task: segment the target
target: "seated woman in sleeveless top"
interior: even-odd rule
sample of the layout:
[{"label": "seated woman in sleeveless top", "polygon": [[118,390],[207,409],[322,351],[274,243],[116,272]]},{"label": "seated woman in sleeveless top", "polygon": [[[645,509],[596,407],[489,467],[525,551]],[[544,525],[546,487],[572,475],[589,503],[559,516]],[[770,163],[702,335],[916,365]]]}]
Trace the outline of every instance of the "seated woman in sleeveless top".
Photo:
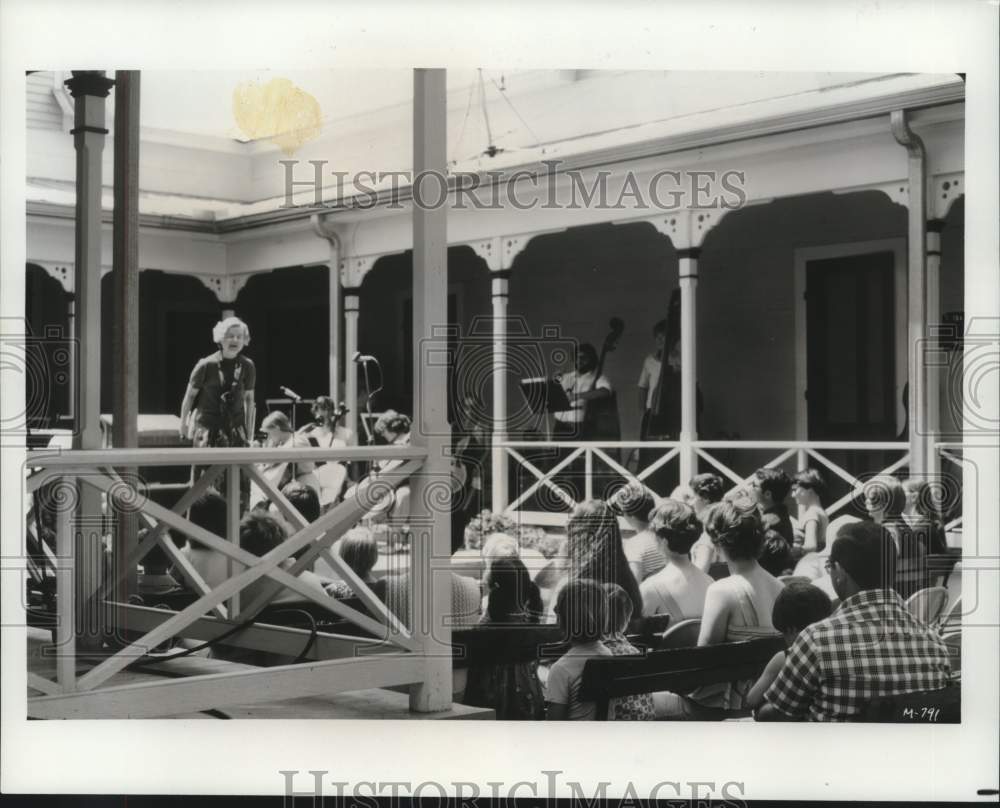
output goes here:
[{"label": "seated woman in sleeveless top", "polygon": [[[755,508],[739,500],[715,504],[706,515],[705,527],[715,546],[729,567],[730,575],[711,584],[707,591],[698,646],[704,646],[776,635],[771,619],[773,605],[783,587],[780,581],[764,570],[757,561],[763,542],[763,530]],[[655,694],[657,716],[667,718],[697,718],[697,706],[731,709],[741,709],[745,703],[745,695],[753,681],[701,687],[685,698],[672,694]]]},{"label": "seated woman in sleeveless top", "polygon": [[667,565],[660,571],[643,581],[640,587],[643,603],[643,616],[670,614],[672,625],[686,619],[700,618],[703,612],[705,597],[712,580],[710,576],[695,566],[689,556],[691,548],[701,534],[702,525],[698,520],[692,507],[672,499],[667,499],[654,509],[650,518],[650,526],[659,541],[661,550],[667,559]]}]

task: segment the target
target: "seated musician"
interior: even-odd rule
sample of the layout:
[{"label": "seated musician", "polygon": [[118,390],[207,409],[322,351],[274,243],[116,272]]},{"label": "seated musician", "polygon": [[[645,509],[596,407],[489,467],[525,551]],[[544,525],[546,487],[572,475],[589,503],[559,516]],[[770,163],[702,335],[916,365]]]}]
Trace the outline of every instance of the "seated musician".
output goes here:
[{"label": "seated musician", "polygon": [[[312,407],[314,422],[299,431],[310,446],[321,448],[343,448],[353,442],[354,435],[352,431],[340,425],[339,421],[346,412],[346,408],[335,403],[333,399],[327,396],[319,396]],[[321,506],[327,507],[335,503],[342,493],[348,474],[346,464],[330,461],[315,464],[315,474],[319,484],[318,494]]]},{"label": "seated musician", "polygon": [[[260,471],[279,489],[294,480],[314,488],[318,493],[320,486],[315,474],[315,464],[310,462],[292,463],[281,460],[259,466]],[[304,436],[294,433],[287,417],[282,411],[274,411],[265,417],[261,424],[261,428],[266,435],[264,446],[275,448],[309,448],[310,444]]]},{"label": "seated musician", "polygon": [[560,438],[585,438],[585,419],[587,402],[608,398],[612,396],[614,390],[605,375],[597,376],[598,354],[593,345],[586,343],[580,345],[577,353],[575,370],[555,377],[566,392],[572,409],[555,413],[555,437]]}]

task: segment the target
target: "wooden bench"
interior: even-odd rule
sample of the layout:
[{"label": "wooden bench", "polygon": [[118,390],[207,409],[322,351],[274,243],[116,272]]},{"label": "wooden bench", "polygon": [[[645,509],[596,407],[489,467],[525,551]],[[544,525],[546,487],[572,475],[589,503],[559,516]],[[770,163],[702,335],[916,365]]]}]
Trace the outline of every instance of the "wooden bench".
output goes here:
[{"label": "wooden bench", "polygon": [[[580,694],[581,700],[596,701],[598,720],[606,720],[608,705],[612,698],[663,691],[685,694],[702,686],[757,678],[774,654],[785,649],[783,638],[777,636],[692,648],[681,648],[657,651],[641,656],[602,657],[589,660],[585,665]],[[697,716],[705,720],[718,720],[749,715],[749,710],[714,710],[707,708]]]}]

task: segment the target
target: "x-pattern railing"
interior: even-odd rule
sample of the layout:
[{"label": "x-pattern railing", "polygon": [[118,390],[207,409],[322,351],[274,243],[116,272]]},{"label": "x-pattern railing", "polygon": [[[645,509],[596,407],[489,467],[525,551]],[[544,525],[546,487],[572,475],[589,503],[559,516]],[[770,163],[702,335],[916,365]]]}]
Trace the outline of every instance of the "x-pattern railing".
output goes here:
[{"label": "x-pattern railing", "polygon": [[[73,509],[59,509],[56,535],[57,601],[58,606],[56,682],[31,672],[28,684],[47,695],[30,699],[35,714],[58,716],[68,696],[78,697],[91,690],[107,696],[109,679],[151,650],[193,628],[204,629],[208,617],[246,626],[285,589],[364,630],[378,639],[324,635],[349,641],[353,646],[385,649],[387,645],[401,652],[419,651],[420,643],[331,547],[338,538],[422,467],[425,451],[415,447],[388,447],[384,449],[202,450],[116,450],[67,452],[57,456],[34,453],[28,464],[40,470],[26,480],[29,493],[52,481],[87,485],[106,495],[109,503],[135,511],[150,530],[97,593],[103,602],[154,546],[162,547],[198,598],[179,612],[145,609],[160,613],[151,628],[77,678],[73,581]],[[371,458],[396,461],[375,478],[364,480],[345,500],[309,524],[282,493],[254,465],[275,460],[280,450],[282,461],[336,460]],[[296,530],[284,542],[260,558],[239,547],[239,476],[243,470]],[[375,671],[371,657],[360,659],[338,659],[313,663],[323,693],[368,687],[419,681],[419,666],[406,664]],[[115,471],[115,466],[208,464],[208,469],[171,509],[152,501]],[[228,470],[229,516],[226,538],[205,530],[182,515]],[[169,528],[228,558],[232,575],[215,587],[209,586],[167,533]],[[321,556],[352,590],[370,614],[365,614],[307,585],[297,576]],[[365,669],[365,676],[341,676],[341,682],[327,682],[330,673],[319,668],[334,666],[341,675],[352,662]],[[259,583],[258,592],[241,609],[239,595]],[[165,688],[171,682],[154,682],[140,688]],[[272,668],[276,677],[293,673],[283,668]],[[247,702],[254,694],[235,688]],[[258,698],[275,696],[267,687]],[[126,611],[137,607],[112,604]],[[393,661],[384,655],[381,664]]]},{"label": "x-pattern railing", "polygon": [[[678,455],[684,447],[680,442],[638,442],[634,441],[602,442],[567,441],[563,442],[506,442],[499,444],[498,450],[505,452],[536,479],[504,509],[511,516],[542,489],[548,489],[570,510],[576,503],[573,492],[560,482],[560,475],[582,458],[584,467],[583,478],[584,496],[588,499],[594,496],[595,462],[599,462],[628,482],[640,485],[656,497],[665,496],[668,492],[656,492],[646,483],[650,477]],[[764,451],[774,450],[779,453],[761,465],[767,468],[779,467],[794,458],[799,469],[809,466],[810,458],[848,484],[849,491],[826,508],[828,515],[840,511],[863,492],[864,481],[827,457],[830,452],[871,452],[875,451],[902,452],[902,457],[883,468],[873,470],[872,474],[891,474],[908,465],[910,460],[908,443],[901,442],[739,441],[695,441],[688,444],[697,456],[736,487],[746,487],[753,475],[743,476],[714,455],[719,451],[750,450]],[[547,471],[543,471],[522,455],[528,449],[562,450],[570,453]],[[659,454],[641,469],[632,471],[612,457],[612,452],[640,450],[644,454]],[[542,514],[532,514],[537,518],[542,518]]]}]

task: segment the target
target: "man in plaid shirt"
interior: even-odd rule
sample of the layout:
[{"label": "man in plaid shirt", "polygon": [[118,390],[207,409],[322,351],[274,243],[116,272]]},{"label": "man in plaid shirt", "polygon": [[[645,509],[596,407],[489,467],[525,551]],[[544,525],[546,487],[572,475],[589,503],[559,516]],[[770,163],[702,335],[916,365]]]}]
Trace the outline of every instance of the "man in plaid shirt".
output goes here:
[{"label": "man in plaid shirt", "polygon": [[891,585],[895,574],[896,551],[894,541],[875,523],[862,522],[843,526],[831,549],[829,562],[833,587],[842,601],[838,610],[830,617],[804,629],[789,648],[784,666],[764,696],[766,703],[757,714],[757,720],[847,721],[861,713],[867,702],[876,697],[939,689],[949,684],[950,668],[948,648],[934,631],[911,615]]}]

